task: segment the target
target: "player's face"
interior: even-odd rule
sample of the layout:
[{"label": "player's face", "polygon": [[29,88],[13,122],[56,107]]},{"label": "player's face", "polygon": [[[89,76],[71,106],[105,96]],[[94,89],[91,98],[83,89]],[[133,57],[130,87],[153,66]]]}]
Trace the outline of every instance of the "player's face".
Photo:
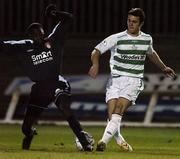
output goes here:
[{"label": "player's face", "polygon": [[136,16],[130,15],[128,15],[127,21],[127,25],[128,29],[127,29],[129,34],[132,35],[137,36],[138,35],[141,28],[143,24],[144,23],[140,23],[140,18]]}]

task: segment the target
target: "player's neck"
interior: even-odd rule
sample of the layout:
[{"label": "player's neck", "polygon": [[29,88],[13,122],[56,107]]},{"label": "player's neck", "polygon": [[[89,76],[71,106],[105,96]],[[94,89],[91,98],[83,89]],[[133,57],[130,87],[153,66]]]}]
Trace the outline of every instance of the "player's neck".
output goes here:
[{"label": "player's neck", "polygon": [[131,36],[136,37],[140,35],[140,30],[136,32],[131,32],[127,30],[127,34],[129,34]]}]

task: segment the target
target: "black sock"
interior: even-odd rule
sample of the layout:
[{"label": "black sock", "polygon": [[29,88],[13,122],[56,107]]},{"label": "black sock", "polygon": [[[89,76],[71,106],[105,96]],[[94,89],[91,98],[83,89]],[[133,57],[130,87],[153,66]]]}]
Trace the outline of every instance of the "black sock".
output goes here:
[{"label": "black sock", "polygon": [[77,137],[78,135],[82,130],[83,132],[83,130],[79,122],[75,117],[76,116],[71,115],[71,116],[67,118],[67,120],[69,124],[69,125],[73,131],[76,135]]},{"label": "black sock", "polygon": [[76,135],[83,147],[86,147],[89,143],[86,138],[86,137],[83,132],[83,130],[78,120],[72,115],[73,116],[70,116],[67,120],[69,124],[69,125],[73,131],[75,135]]}]

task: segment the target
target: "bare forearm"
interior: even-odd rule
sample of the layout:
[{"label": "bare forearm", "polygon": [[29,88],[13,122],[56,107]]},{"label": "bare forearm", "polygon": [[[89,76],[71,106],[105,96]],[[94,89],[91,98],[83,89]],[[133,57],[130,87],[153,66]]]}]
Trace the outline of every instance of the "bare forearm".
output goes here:
[{"label": "bare forearm", "polygon": [[97,75],[99,71],[99,64],[100,52],[97,50],[93,50],[93,52],[91,54],[91,59],[92,65],[89,70],[89,75],[93,78],[95,78]]},{"label": "bare forearm", "polygon": [[163,71],[165,71],[163,70],[167,67],[166,66],[162,60],[160,58],[156,52],[155,52],[152,54],[148,55],[148,57],[152,63],[153,63],[159,68]]},{"label": "bare forearm", "polygon": [[93,50],[93,52],[91,54],[91,59],[92,65],[100,66],[99,65],[100,52],[97,50]]},{"label": "bare forearm", "polygon": [[149,58],[156,66],[160,68],[167,77],[172,77],[173,79],[176,75],[175,71],[171,68],[166,66],[160,58],[156,52],[152,53],[154,54],[149,54],[148,56]]}]

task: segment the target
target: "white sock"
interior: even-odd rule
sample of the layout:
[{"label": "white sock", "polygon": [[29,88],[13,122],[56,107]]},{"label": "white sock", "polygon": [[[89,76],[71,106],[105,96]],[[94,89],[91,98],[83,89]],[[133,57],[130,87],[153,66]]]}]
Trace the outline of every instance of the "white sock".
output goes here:
[{"label": "white sock", "polygon": [[105,143],[107,144],[114,135],[118,130],[119,124],[121,121],[122,116],[117,114],[112,114],[112,118],[111,119],[108,123],[105,129],[103,136],[101,140]]},{"label": "white sock", "polygon": [[120,144],[125,141],[125,140],[121,134],[117,131],[114,136],[115,140],[116,140],[117,144]]},{"label": "white sock", "polygon": [[[118,129],[114,135],[115,141],[116,139],[117,144],[120,144],[125,141],[125,140],[121,134],[120,131],[121,121],[118,126]],[[121,117],[122,119],[122,116]]]}]

